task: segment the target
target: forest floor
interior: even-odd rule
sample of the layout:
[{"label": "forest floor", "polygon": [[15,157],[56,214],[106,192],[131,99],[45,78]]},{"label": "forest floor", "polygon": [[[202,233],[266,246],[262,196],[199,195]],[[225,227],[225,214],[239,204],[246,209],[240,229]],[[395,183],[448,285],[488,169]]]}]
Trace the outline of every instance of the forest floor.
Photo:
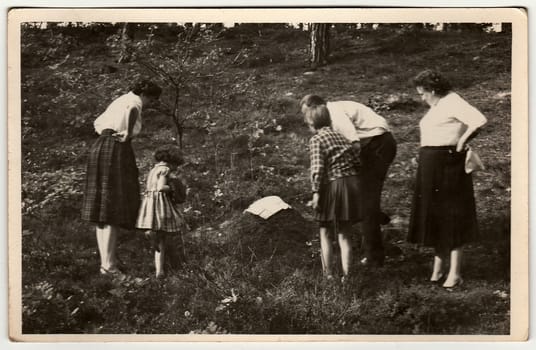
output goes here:
[{"label": "forest floor", "polygon": [[[190,118],[183,141],[187,163],[182,167],[191,195],[181,208],[192,230],[169,239],[168,273],[165,280],[155,280],[151,247],[140,231],[120,231],[118,251],[124,276],[117,279],[99,275],[94,226],[79,219],[87,150],[95,138],[90,124],[127,83],[131,73],[142,69],[133,62],[115,66],[117,71],[103,70],[113,58],[102,44],[85,45],[45,62],[25,58],[22,72],[23,116],[22,153],[23,210],[22,235],[23,333],[264,334],[510,334],[510,146],[511,36],[506,34],[424,32],[420,34],[369,31],[334,34],[330,64],[313,71],[308,69],[307,33],[284,29],[225,37],[206,43],[205,52],[219,52],[218,70],[211,76],[196,81],[181,112]],[[374,269],[359,267],[361,233],[357,224],[354,236],[355,274],[348,284],[330,283],[322,279],[317,229],[306,203],[309,199],[307,142],[310,135],[298,112],[298,100],[310,92],[332,100],[352,100],[370,105],[387,119],[398,142],[398,152],[385,182],[382,206],[393,220],[383,228],[388,256],[384,267]],[[463,271],[465,284],[451,292],[429,282],[433,251],[405,243],[416,167],[411,163],[418,150],[418,121],[426,111],[409,82],[422,68],[438,68],[451,78],[457,92],[486,115],[489,122],[472,144],[487,168],[473,176],[480,229],[479,240],[465,248]],[[133,143],[138,163],[142,189],[155,147],[170,142],[174,135],[170,119],[155,109],[144,113],[144,131]],[[293,207],[265,221],[242,212],[253,200],[276,194]],[[46,49],[44,42],[29,36],[29,42]]]}]

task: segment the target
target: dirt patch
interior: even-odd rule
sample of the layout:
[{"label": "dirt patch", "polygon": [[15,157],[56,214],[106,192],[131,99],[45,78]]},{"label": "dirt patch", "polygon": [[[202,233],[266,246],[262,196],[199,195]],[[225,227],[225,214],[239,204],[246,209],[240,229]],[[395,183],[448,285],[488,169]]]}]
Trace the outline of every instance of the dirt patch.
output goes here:
[{"label": "dirt patch", "polygon": [[265,220],[253,214],[245,213],[239,215],[227,221],[221,225],[224,230],[224,245],[228,247],[230,252],[238,259],[243,261],[262,260],[271,259],[275,257],[291,256],[301,257],[305,256],[309,247],[306,243],[311,240],[316,231],[316,227],[314,223],[307,220],[297,211],[293,209],[284,209]]}]

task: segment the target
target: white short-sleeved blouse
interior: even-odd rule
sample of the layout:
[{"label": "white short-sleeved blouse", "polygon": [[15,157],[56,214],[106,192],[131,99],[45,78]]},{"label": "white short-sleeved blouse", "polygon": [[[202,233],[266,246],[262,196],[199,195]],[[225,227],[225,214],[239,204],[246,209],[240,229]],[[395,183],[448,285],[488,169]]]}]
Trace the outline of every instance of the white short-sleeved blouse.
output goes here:
[{"label": "white short-sleeved blouse", "polygon": [[328,102],[326,106],[330,114],[333,129],[341,134],[351,142],[383,134],[390,131],[388,124],[385,119],[373,111],[372,109],[365,105],[352,101],[335,101],[333,102]]},{"label": "white short-sleeved blouse", "polygon": [[455,146],[468,127],[474,128],[478,128],[484,125],[487,121],[485,116],[456,93],[452,92],[439,100],[435,106],[431,106],[429,110],[419,123],[420,130],[421,146]]},{"label": "white short-sleeved blouse", "polygon": [[112,102],[102,114],[95,120],[94,125],[95,129],[98,134],[101,134],[104,129],[112,129],[118,132],[128,131],[128,122],[131,110],[136,109],[138,112],[138,116],[132,130],[132,136],[138,135],[141,130],[142,125],[141,121],[142,101],[140,97],[132,92],[130,92],[121,96]]}]

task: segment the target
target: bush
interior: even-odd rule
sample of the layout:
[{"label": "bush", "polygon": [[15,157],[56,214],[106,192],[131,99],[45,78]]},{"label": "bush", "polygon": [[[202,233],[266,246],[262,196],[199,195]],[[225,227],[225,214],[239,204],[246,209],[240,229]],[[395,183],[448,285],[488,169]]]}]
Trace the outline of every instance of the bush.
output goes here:
[{"label": "bush", "polygon": [[39,68],[45,65],[53,63],[68,56],[77,45],[74,38],[61,32],[55,32],[52,30],[47,31],[28,29],[23,26],[21,33],[21,67],[28,68]]},{"label": "bush", "polygon": [[430,46],[427,41],[429,35],[428,32],[407,31],[399,34],[390,35],[377,39],[377,53],[382,54],[401,55],[399,54],[408,55],[418,54],[430,49]]},{"label": "bush", "polygon": [[73,218],[78,216],[80,212],[80,204],[83,194],[81,188],[81,184],[84,173],[73,168],[68,169],[63,169],[51,172],[46,172],[39,174],[27,173],[23,173],[22,199],[22,211],[23,215],[36,215],[42,217],[52,217],[60,213],[64,218],[68,217]]}]

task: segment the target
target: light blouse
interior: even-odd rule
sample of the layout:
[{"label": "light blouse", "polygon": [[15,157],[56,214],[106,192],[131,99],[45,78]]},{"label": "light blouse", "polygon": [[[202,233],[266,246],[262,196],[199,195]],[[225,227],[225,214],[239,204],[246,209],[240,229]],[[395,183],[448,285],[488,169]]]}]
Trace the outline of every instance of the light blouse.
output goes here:
[{"label": "light blouse", "polygon": [[436,105],[432,106],[419,123],[420,130],[421,146],[455,146],[468,128],[478,128],[484,125],[487,121],[485,116],[456,93],[452,92],[441,98]]},{"label": "light blouse", "polygon": [[121,96],[112,102],[102,114],[95,120],[94,125],[95,129],[98,134],[101,134],[104,129],[111,129],[117,132],[128,131],[128,123],[130,114],[133,109],[137,110],[137,114],[138,116],[132,129],[132,136],[138,135],[141,130],[142,125],[141,121],[142,101],[140,97],[132,92],[130,92]]},{"label": "light blouse", "polygon": [[347,140],[351,142],[380,135],[390,131],[387,121],[367,106],[353,101],[336,101],[334,102],[328,102],[326,105],[330,115],[333,129],[344,136]]}]

